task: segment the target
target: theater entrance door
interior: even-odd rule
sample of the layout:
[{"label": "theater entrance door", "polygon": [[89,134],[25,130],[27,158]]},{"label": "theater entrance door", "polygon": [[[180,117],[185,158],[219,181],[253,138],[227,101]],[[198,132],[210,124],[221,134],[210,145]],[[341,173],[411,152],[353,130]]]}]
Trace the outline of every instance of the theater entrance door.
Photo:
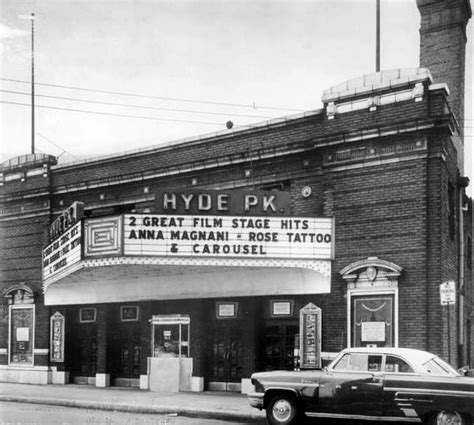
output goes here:
[{"label": "theater entrance door", "polygon": [[140,333],[140,327],[138,323],[121,323],[114,331],[109,333],[108,337],[107,358],[110,373],[111,385],[116,386],[139,387],[140,375],[140,360],[141,356]]},{"label": "theater entrance door", "polygon": [[221,323],[216,323],[213,330],[209,346],[208,359],[208,368],[209,372],[208,383],[209,390],[220,391],[231,391],[240,392],[241,388],[241,379],[243,376],[243,343],[242,339],[243,331],[242,326],[238,326],[236,321],[230,326],[228,321]]},{"label": "theater entrance door", "polygon": [[264,330],[263,341],[263,368],[268,371],[275,370],[293,370],[298,367],[299,355],[299,321],[295,319],[288,320],[276,319],[266,321]]},{"label": "theater entrance door", "polygon": [[68,369],[71,375],[71,382],[78,384],[94,385],[97,368],[97,339],[95,326],[87,325],[82,327],[79,332],[76,328],[70,335],[72,336],[68,339],[67,347],[68,359],[67,363],[69,364]]}]

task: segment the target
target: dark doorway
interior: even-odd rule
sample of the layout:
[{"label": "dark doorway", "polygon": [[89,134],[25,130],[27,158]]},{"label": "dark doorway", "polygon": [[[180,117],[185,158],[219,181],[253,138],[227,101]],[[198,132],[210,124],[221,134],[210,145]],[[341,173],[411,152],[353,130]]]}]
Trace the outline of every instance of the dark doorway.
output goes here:
[{"label": "dark doorway", "polygon": [[266,321],[263,336],[263,369],[268,371],[271,370],[293,370],[298,367],[299,353],[299,329],[298,320],[294,319],[288,320],[279,320],[270,320]]},{"label": "dark doorway", "polygon": [[241,380],[243,376],[243,344],[242,337],[243,331],[242,326],[237,326],[234,321],[230,327],[229,322],[223,322],[221,323],[215,323],[214,330],[211,337],[211,342],[209,346],[209,389],[225,391],[239,391]]},{"label": "dark doorway", "polygon": [[94,381],[97,369],[97,331],[95,323],[77,323],[67,332],[66,345],[66,358],[67,368],[70,372],[72,382],[78,384],[94,384]]},{"label": "dark doorway", "polygon": [[108,337],[107,356],[107,363],[110,375],[112,385],[117,386],[124,386],[139,387],[141,350],[140,339],[140,324],[135,322],[128,323],[115,324],[115,329],[109,333]]}]

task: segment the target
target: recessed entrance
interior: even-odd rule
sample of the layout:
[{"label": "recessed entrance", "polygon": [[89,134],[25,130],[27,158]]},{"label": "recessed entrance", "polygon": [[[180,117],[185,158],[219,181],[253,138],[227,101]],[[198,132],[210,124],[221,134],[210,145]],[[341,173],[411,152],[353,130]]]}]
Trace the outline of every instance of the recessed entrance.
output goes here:
[{"label": "recessed entrance", "polygon": [[84,323],[72,329],[68,335],[66,353],[68,353],[67,360],[71,376],[71,381],[76,384],[95,384],[95,379],[97,368],[97,340],[95,323]]},{"label": "recessed entrance", "polygon": [[233,322],[231,326],[229,321],[224,321],[221,323],[216,323],[211,338],[209,357],[209,363],[210,367],[209,376],[209,390],[222,391],[241,391],[241,379],[243,376],[243,344],[242,337],[243,331],[242,326],[238,326],[238,322]]},{"label": "recessed entrance", "polygon": [[142,348],[140,342],[141,328],[140,323],[132,322],[128,323],[121,323],[113,332],[109,332],[108,338],[107,355],[107,362],[111,380],[111,384],[115,386],[124,386],[139,387],[140,371],[140,361]]},{"label": "recessed entrance", "polygon": [[263,340],[263,362],[265,370],[293,370],[298,366],[299,346],[299,325],[298,320],[294,319],[288,320],[268,320],[265,325]]}]

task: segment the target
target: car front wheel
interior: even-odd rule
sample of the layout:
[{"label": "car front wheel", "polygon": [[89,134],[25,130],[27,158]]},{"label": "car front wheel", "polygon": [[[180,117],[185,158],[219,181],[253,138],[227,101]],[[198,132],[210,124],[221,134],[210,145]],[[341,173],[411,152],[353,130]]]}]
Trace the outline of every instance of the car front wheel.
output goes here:
[{"label": "car front wheel", "polygon": [[297,411],[296,404],[293,398],[288,396],[280,395],[272,398],[268,404],[266,410],[266,414],[268,422],[272,425],[290,425],[296,423]]},{"label": "car front wheel", "polygon": [[466,425],[467,423],[459,413],[455,411],[444,410],[444,411],[439,412],[432,417],[431,425]]}]

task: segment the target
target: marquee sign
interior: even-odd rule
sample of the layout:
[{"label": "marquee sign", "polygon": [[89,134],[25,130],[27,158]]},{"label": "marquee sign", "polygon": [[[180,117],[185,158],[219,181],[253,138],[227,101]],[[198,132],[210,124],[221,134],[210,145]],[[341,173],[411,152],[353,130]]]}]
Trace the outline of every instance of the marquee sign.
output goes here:
[{"label": "marquee sign", "polygon": [[84,202],[74,202],[66,209],[52,222],[50,226],[49,233],[50,241],[53,241],[55,239],[67,230],[73,225],[79,221],[80,221],[84,214]]},{"label": "marquee sign", "polygon": [[82,234],[80,221],[71,227],[53,242],[48,245],[43,251],[43,280],[56,275],[62,271],[67,267],[77,263],[81,260],[81,240]]},{"label": "marquee sign", "polygon": [[281,191],[248,190],[236,189],[219,191],[215,190],[194,190],[187,189],[183,190],[165,190],[157,191],[155,197],[155,213],[162,214],[230,215],[258,215],[270,216],[290,214],[291,210],[291,196],[289,192]]},{"label": "marquee sign", "polygon": [[334,230],[333,219],[325,218],[222,216],[206,216],[130,214],[124,216],[124,255],[137,256],[180,256],[234,258],[263,258],[308,259],[328,260],[334,258]]}]

